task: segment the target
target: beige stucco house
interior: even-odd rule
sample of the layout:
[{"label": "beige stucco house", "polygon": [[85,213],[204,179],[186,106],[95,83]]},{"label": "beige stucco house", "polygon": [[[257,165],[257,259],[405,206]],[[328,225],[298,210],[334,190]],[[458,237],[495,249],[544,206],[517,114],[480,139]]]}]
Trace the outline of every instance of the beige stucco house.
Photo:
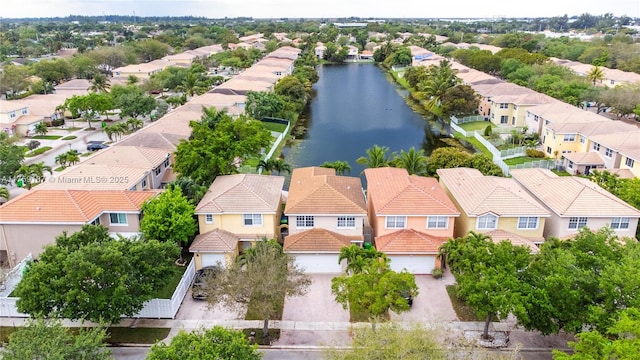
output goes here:
[{"label": "beige stucco house", "polygon": [[620,237],[634,237],[640,217],[639,211],[589,180],[581,177],[560,177],[545,169],[518,169],[511,172],[513,179],[517,182],[533,196],[551,213],[551,217],[545,222],[544,231],[544,237],[566,238],[575,235],[583,226],[594,230],[607,226],[613,230]]}]

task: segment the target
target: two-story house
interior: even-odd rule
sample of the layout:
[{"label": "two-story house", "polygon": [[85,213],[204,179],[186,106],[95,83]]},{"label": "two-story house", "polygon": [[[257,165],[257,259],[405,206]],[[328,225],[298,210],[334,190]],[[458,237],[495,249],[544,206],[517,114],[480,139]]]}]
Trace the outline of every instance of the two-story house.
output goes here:
[{"label": "two-story house", "polygon": [[544,242],[543,232],[546,220],[550,216],[550,212],[546,209],[513,179],[490,176],[486,176],[476,169],[466,168],[453,168],[449,169],[438,169],[437,172],[442,186],[461,212],[461,216],[457,218],[454,232],[456,237],[464,237],[471,231],[488,234],[495,241],[508,240],[517,245],[523,245],[528,247],[534,252],[538,250],[536,244]]},{"label": "two-story house", "polygon": [[566,238],[575,235],[581,228],[586,227],[596,230],[606,226],[614,230],[616,234],[622,237],[634,237],[640,217],[640,211],[631,206],[589,180],[578,177],[561,177],[546,169],[518,169],[511,172],[512,178],[516,181],[533,196],[550,212],[551,216],[544,225],[544,237]]},{"label": "two-story house", "polygon": [[367,184],[367,208],[369,221],[374,231],[374,241],[376,249],[386,254],[391,260],[391,268],[397,271],[404,269],[415,274],[430,274],[434,268],[439,268],[441,263],[437,262],[439,247],[448,239],[454,236],[455,219],[460,216],[460,212],[449,198],[436,179],[408,174],[405,169],[388,167],[365,169]]},{"label": "two-story house", "polygon": [[265,239],[280,239],[280,222],[282,215],[282,192],[285,178],[281,176],[266,176],[251,174],[237,174],[216,177],[206,193],[195,209],[195,213],[198,217],[199,233],[190,247],[190,252],[195,253],[195,264],[197,269],[206,266],[212,266],[219,262],[224,265],[233,259],[242,250],[252,246],[253,242]]},{"label": "two-story house", "polygon": [[30,253],[36,258],[42,251],[44,246],[55,243],[55,238],[64,231],[70,234],[80,230],[84,224],[101,224],[107,227],[113,236],[122,235],[128,237],[138,235],[141,215],[141,208],[144,203],[159,194],[159,191],[93,190],[59,190],[35,188],[9,201],[0,207],[0,262],[7,262],[13,267]]},{"label": "two-story house", "polygon": [[338,256],[342,247],[353,243],[362,244],[364,239],[363,234],[363,229],[367,213],[363,191],[360,179],[355,177],[337,176],[334,169],[318,167],[295,168],[292,174],[289,192],[284,212],[288,219],[289,235],[285,237],[284,246],[284,251],[295,256],[296,262],[308,272],[327,273],[338,273],[342,271],[344,265],[338,263]]}]

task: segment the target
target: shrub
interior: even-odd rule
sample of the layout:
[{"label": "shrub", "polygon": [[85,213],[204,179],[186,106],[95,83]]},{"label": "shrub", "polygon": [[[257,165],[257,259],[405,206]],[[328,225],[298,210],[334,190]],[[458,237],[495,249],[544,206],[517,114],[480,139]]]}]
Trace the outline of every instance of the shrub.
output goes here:
[{"label": "shrub", "polygon": [[491,125],[489,125],[485,128],[484,132],[484,136],[487,137],[491,136],[492,132],[492,128]]},{"label": "shrub", "polygon": [[51,125],[55,127],[64,125],[65,122],[64,119],[56,119],[51,121]]},{"label": "shrub", "polygon": [[443,269],[439,268],[434,268],[432,271],[432,275],[434,279],[440,279],[443,277],[444,273]]},{"label": "shrub", "polygon": [[526,154],[528,157],[535,158],[545,158],[546,156],[546,154],[542,151],[534,149],[528,149],[526,150]]},{"label": "shrub", "polygon": [[28,142],[27,146],[29,150],[33,150],[39,147],[42,144],[38,141],[36,140],[32,140]]}]

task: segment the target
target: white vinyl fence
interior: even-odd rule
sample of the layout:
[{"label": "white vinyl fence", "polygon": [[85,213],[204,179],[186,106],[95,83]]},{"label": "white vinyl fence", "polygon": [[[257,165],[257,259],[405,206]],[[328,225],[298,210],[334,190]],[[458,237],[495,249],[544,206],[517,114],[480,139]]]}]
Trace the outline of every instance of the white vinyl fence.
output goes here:
[{"label": "white vinyl fence", "polygon": [[[170,299],[152,299],[145,303],[143,309],[133,318],[169,318],[173,319],[177,313],[184,298],[195,276],[195,264],[193,258],[188,265],[175,291]],[[29,315],[18,312],[16,305],[18,298],[6,296],[14,290],[22,276],[22,274],[27,258],[12,270],[19,274],[19,278],[8,292],[8,284],[5,282],[6,289],[0,292],[0,317],[28,317]]]}]

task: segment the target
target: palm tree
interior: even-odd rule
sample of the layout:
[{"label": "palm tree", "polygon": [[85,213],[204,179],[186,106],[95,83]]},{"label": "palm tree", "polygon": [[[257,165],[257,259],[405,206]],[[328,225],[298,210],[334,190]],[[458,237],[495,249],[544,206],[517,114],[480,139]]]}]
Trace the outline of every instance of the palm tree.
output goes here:
[{"label": "palm tree", "polygon": [[205,125],[212,130],[214,130],[217,124],[223,119],[228,116],[226,110],[227,109],[218,110],[213,106],[211,107],[203,107],[202,110],[203,112],[201,118],[201,123]]},{"label": "palm tree", "polygon": [[388,264],[390,260],[383,253],[378,251],[374,248],[366,249],[356,245],[349,246],[346,246],[341,248],[338,261],[340,263],[346,259],[347,263],[346,271],[348,274],[361,273],[366,266],[373,261],[383,261]]},{"label": "palm tree", "polygon": [[200,94],[206,91],[206,87],[203,84],[198,74],[190,72],[187,75],[181,85],[178,86],[177,89],[187,95],[187,97],[191,97],[196,94]]},{"label": "palm tree", "polygon": [[3,198],[8,201],[10,197],[10,193],[8,189],[6,187],[2,186],[0,186],[0,198]]},{"label": "palm tree", "polygon": [[273,170],[277,171],[278,175],[282,174],[284,172],[291,174],[292,169],[290,164],[286,163],[283,159],[278,158],[273,160]]},{"label": "palm tree", "polygon": [[355,161],[359,164],[365,165],[367,168],[371,168],[388,167],[390,164],[395,154],[393,152],[390,157],[387,154],[390,148],[382,146],[374,145],[373,148],[366,149],[367,157],[360,157]]},{"label": "palm tree", "polygon": [[34,126],[34,130],[36,134],[44,136],[45,135],[48,133],[48,128],[46,124],[42,121],[40,122],[39,122]]},{"label": "palm tree", "polygon": [[138,129],[143,127],[143,121],[140,119],[135,118],[131,118],[126,121],[126,125],[129,127],[131,131],[134,131]]},{"label": "palm tree", "polygon": [[93,79],[91,82],[91,85],[88,90],[92,92],[101,93],[105,93],[109,91],[110,86],[108,78],[105,75],[101,74],[97,74]]},{"label": "palm tree", "polygon": [[66,157],[66,161],[68,164],[69,165],[73,165],[79,162],[80,160],[80,158],[77,152],[72,150],[69,150],[69,151],[65,153]]},{"label": "palm tree", "polygon": [[420,149],[416,151],[414,147],[411,147],[407,153],[403,149],[400,154],[396,159],[396,166],[402,168],[406,169],[410,175],[423,175],[426,171],[427,157],[424,152],[424,149]]},{"label": "palm tree", "polygon": [[338,176],[339,175],[343,175],[346,173],[350,173],[351,169],[350,165],[347,161],[343,161],[337,160],[338,161],[330,162],[324,162],[324,163],[320,165],[320,167],[331,168],[335,169]]},{"label": "palm tree", "polygon": [[594,66],[586,75],[587,80],[588,80],[593,83],[594,87],[595,86],[597,81],[601,82],[604,80],[605,76],[604,70],[599,66]]},{"label": "palm tree", "polygon": [[55,161],[56,163],[60,165],[63,169],[67,167],[68,160],[67,159],[67,154],[69,153],[63,153],[56,156]]},{"label": "palm tree", "polygon": [[49,172],[49,174],[52,174],[52,170],[50,166],[45,165],[44,162],[33,164],[22,164],[16,172],[14,176],[16,181],[21,181],[28,190],[32,189],[33,184],[38,184],[45,180],[44,172]]},{"label": "palm tree", "polygon": [[256,171],[257,170],[263,169],[261,170],[266,173],[270,173],[273,169],[273,160],[271,159],[264,160],[264,158],[262,161],[261,159],[256,167]]},{"label": "palm tree", "polygon": [[51,175],[53,174],[52,169],[51,167],[47,165],[46,166],[44,162],[41,162],[29,165],[32,169],[34,177],[37,183],[40,183],[45,180],[45,176],[44,173],[47,172]]}]

